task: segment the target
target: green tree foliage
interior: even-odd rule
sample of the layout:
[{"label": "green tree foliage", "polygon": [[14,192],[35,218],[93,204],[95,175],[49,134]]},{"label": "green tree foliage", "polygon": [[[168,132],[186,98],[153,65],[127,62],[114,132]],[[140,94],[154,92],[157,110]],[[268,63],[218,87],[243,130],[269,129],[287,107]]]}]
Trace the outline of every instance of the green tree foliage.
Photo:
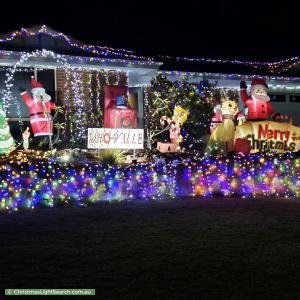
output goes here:
[{"label": "green tree foliage", "polygon": [[3,154],[9,154],[14,148],[14,141],[11,135],[9,126],[7,123],[6,117],[5,113],[3,109],[2,103],[0,101],[0,155]]}]

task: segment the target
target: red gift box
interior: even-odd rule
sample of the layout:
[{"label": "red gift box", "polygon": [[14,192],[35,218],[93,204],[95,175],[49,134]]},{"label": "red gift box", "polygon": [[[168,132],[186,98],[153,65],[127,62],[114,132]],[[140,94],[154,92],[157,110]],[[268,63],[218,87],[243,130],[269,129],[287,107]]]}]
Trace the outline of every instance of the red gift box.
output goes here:
[{"label": "red gift box", "polygon": [[106,111],[106,118],[104,123],[104,127],[107,128],[126,128],[135,129],[137,126],[137,114],[136,110],[129,108],[120,108],[115,107],[111,108],[107,108]]}]

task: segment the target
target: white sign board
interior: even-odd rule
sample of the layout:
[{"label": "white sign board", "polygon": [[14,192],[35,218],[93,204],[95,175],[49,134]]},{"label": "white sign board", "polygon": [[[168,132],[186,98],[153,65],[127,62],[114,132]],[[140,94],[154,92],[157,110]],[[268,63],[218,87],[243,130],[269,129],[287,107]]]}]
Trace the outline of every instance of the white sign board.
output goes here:
[{"label": "white sign board", "polygon": [[127,129],[123,128],[119,129],[105,128],[88,128],[88,141],[87,145],[88,149],[143,149],[144,145],[144,129]]}]

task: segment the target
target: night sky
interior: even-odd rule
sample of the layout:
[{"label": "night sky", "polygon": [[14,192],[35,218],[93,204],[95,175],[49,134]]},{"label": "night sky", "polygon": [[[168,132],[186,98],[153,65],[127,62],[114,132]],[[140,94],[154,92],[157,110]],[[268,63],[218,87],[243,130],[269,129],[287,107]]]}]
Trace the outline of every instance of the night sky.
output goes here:
[{"label": "night sky", "polygon": [[166,54],[181,56],[192,56],[216,58],[236,58],[258,60],[276,60],[288,57],[300,55],[300,44],[298,40],[300,35],[298,9],[292,6],[261,1],[255,6],[251,1],[199,1],[195,4],[190,1],[181,1],[177,5],[175,0],[168,5],[162,0],[158,3],[153,1],[139,1],[133,4],[129,1],[124,1],[120,3],[116,1],[81,1],[79,5],[54,0],[45,2],[39,1],[32,1],[21,4],[17,3],[12,4],[11,11],[12,17],[8,20],[0,18],[1,33],[5,33],[14,30],[35,25],[45,24],[54,29],[87,43],[132,49],[141,54],[149,55]]}]

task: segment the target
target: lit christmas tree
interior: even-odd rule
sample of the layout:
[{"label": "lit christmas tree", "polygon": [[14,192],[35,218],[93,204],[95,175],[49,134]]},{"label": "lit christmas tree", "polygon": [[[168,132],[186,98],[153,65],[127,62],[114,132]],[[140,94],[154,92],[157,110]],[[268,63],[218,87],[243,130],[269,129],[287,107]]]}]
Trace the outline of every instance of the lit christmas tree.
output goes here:
[{"label": "lit christmas tree", "polygon": [[0,103],[0,154],[9,154],[14,148],[14,141],[11,135],[9,126],[7,122],[5,112],[3,111],[3,107],[1,101]]},{"label": "lit christmas tree", "polygon": [[149,132],[151,143],[155,142],[163,132],[168,132],[168,128],[162,129],[160,122],[160,117],[171,115],[175,106],[179,106],[189,111],[189,116],[183,127],[183,132],[185,143],[191,146],[196,146],[200,141],[200,137],[208,133],[212,115],[213,115],[213,101],[216,97],[217,88],[216,87],[216,83],[211,83],[205,80],[197,83],[191,83],[186,80],[172,82],[163,75],[160,74],[158,77],[152,80],[150,85],[147,90],[149,99]]}]

